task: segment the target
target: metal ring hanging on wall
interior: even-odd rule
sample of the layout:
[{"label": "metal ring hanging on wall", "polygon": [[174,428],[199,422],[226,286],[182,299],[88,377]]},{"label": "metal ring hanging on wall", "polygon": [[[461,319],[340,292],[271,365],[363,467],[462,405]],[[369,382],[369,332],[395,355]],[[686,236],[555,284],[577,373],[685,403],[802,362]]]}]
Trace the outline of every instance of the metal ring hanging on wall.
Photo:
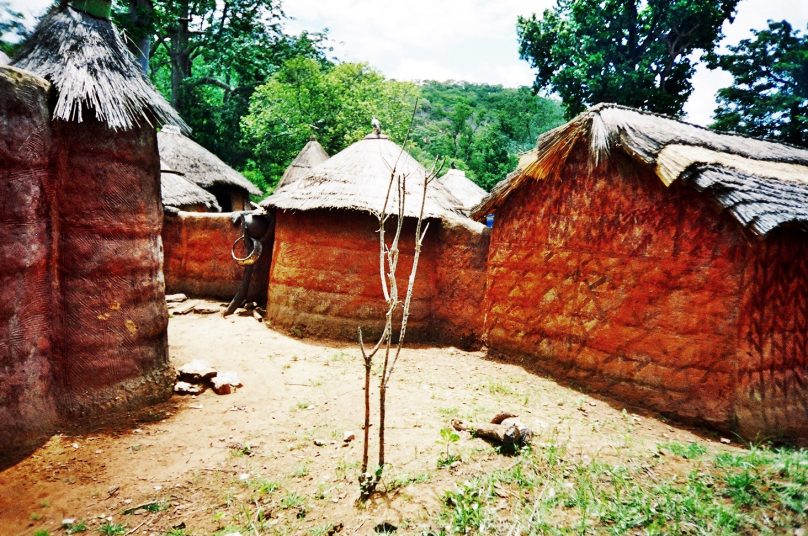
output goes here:
[{"label": "metal ring hanging on wall", "polygon": [[[235,241],[231,249],[231,255],[238,265],[243,266],[249,266],[256,263],[262,252],[262,247],[260,241],[244,235],[240,235]],[[246,237],[252,244],[252,248],[247,257],[241,258],[236,255],[236,247],[240,241],[244,241]]]}]

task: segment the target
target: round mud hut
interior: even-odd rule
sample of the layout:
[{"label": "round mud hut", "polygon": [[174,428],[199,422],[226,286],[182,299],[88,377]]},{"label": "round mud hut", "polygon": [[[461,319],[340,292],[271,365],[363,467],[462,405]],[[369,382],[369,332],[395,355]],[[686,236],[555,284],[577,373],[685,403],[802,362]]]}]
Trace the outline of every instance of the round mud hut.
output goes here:
[{"label": "round mud hut", "polygon": [[167,125],[161,129],[157,136],[162,171],[180,174],[186,179],[214,195],[218,204],[223,212],[250,210],[250,195],[261,195],[261,191],[251,182],[212,153],[185,135],[180,128],[174,125]]},{"label": "round mud hut", "polygon": [[[398,274],[399,287],[405,289],[413,259],[415,221],[418,215],[427,170],[384,134],[373,133],[333,156],[298,180],[277,190],[261,204],[266,209],[276,211],[275,242],[268,289],[267,318],[268,324],[295,334],[328,338],[356,339],[358,326],[367,334],[380,332],[384,324],[385,305],[380,278],[379,216],[383,211],[389,190],[386,213],[397,211],[399,197],[395,186],[389,191],[392,169],[406,177],[403,214],[405,219],[401,238]],[[428,186],[424,215],[430,226],[421,253],[407,333],[415,340],[432,340],[435,336],[438,315],[435,311],[443,275],[438,259],[445,254],[441,238],[443,227],[467,224],[466,233],[476,236],[484,234],[483,227],[463,216],[456,200],[438,181],[434,180]],[[388,237],[394,232],[395,218],[387,220]]]},{"label": "round mud hut", "polygon": [[748,438],[808,442],[808,150],[711,130],[616,105],[598,105],[538,139],[538,149],[475,210],[475,218],[496,213],[489,255],[484,332],[491,352],[521,357],[535,368],[610,396],[681,419],[735,431]]},{"label": "round mud hut", "polygon": [[467,213],[481,202],[487,195],[486,191],[467,177],[463,170],[452,168],[438,180],[460,203],[462,209]]},{"label": "round mud hut", "polygon": [[315,137],[311,137],[310,139],[287,168],[277,186],[279,188],[290,184],[304,177],[309,174],[312,168],[326,161],[330,157]]},{"label": "round mud hut", "polygon": [[[5,281],[0,288],[0,363],[0,455],[31,441],[27,428],[46,434],[58,420],[100,416],[110,411],[129,409],[168,398],[174,378],[168,362],[166,338],[167,318],[162,270],[160,175],[155,126],[163,122],[183,122],[144,76],[109,19],[111,1],[86,2],[87,12],[67,6],[50,11],[26,42],[11,67],[0,67],[0,79],[5,86],[0,93],[0,185],[5,203],[0,203],[0,270]],[[37,384],[27,393],[26,382]]]},{"label": "round mud hut", "polygon": [[221,208],[218,203],[215,196],[185,178],[181,174],[164,171],[161,174],[161,193],[164,210],[169,211],[202,212],[221,212]]}]

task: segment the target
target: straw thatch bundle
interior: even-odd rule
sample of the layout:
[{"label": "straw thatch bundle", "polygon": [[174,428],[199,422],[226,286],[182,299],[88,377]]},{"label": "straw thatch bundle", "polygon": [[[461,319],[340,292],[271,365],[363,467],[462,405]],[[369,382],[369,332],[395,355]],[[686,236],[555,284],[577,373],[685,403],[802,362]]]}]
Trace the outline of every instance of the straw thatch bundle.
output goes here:
[{"label": "straw thatch bundle", "polygon": [[475,183],[466,177],[465,173],[461,170],[452,168],[444,176],[439,179],[441,184],[460,202],[464,211],[469,211],[481,202],[487,194],[485,190]]},{"label": "straw thatch bundle", "polygon": [[0,66],[6,65],[10,64],[11,61],[8,55],[7,56],[4,52],[0,51]]},{"label": "straw thatch bundle", "polygon": [[251,182],[212,153],[183,134],[178,126],[166,125],[158,134],[158,144],[162,170],[181,174],[196,185],[206,189],[219,185],[245,190],[249,193],[255,195],[260,195],[261,191]]},{"label": "straw thatch bundle", "polygon": [[150,83],[125,45],[120,35],[109,20],[98,18],[66,6],[64,10],[54,10],[42,20],[13,62],[14,66],[33,72],[53,83],[58,95],[53,114],[54,119],[82,122],[87,111],[91,110],[98,120],[114,130],[129,130],[139,126],[150,125],[154,127],[164,123],[175,123],[189,130],[177,113]]},{"label": "straw thatch bundle", "polygon": [[[408,217],[418,217],[424,181],[428,172],[420,163],[385,135],[373,133],[353,144],[312,169],[308,175],[277,190],[260,205],[288,210],[340,209],[356,210],[378,215],[383,211],[392,169],[395,165],[396,174],[405,177],[404,215]],[[444,187],[439,181],[434,181],[429,185],[423,217],[432,218],[452,218],[462,215],[459,203]],[[395,213],[398,206],[398,193],[395,186],[391,189],[386,211]]]},{"label": "straw thatch bundle", "polygon": [[639,164],[651,167],[666,186],[679,179],[706,193],[728,210],[736,220],[755,234],[764,235],[776,227],[790,225],[808,228],[808,150],[733,134],[720,133],[665,117],[611,104],[602,104],[591,108],[567,123],[539,137],[537,150],[521,162],[518,169],[497,185],[488,197],[472,211],[476,218],[490,213],[527,179],[540,179],[560,173],[572,151],[586,151],[591,168],[609,164],[613,152],[620,151]]},{"label": "straw thatch bundle", "polygon": [[180,209],[194,206],[205,207],[212,211],[219,212],[221,209],[214,195],[206,191],[177,173],[163,171],[161,174],[161,194],[164,207],[172,207]]},{"label": "straw thatch bundle", "polygon": [[292,183],[302,178],[308,174],[312,168],[327,160],[330,157],[316,139],[312,137],[303,148],[287,168],[278,184],[279,188]]}]

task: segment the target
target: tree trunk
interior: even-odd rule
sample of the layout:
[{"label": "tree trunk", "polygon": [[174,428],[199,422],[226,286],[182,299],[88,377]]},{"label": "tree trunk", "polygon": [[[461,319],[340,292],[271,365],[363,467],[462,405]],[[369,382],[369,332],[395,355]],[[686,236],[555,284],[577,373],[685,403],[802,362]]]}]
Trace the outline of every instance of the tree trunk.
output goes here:
[{"label": "tree trunk", "polygon": [[177,22],[171,40],[170,54],[171,58],[171,103],[180,114],[184,116],[185,104],[183,81],[190,75],[191,67],[189,43],[189,23],[190,17],[189,0],[178,0]]},{"label": "tree trunk", "polygon": [[129,16],[133,30],[133,35],[130,36],[133,44],[131,48],[137,59],[141,69],[144,74],[148,74],[149,68],[149,63],[154,21],[153,11],[154,9],[152,0],[129,0]]}]

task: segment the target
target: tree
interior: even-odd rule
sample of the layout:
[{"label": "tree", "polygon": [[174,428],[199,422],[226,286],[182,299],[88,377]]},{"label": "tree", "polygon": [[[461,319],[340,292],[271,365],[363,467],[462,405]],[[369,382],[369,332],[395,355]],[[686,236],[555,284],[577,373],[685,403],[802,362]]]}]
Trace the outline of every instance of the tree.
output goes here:
[{"label": "tree", "polygon": [[665,114],[679,115],[693,88],[690,81],[695,69],[694,55],[713,51],[722,37],[721,29],[724,22],[733,19],[738,0],[557,0],[556,6],[544,12],[541,19],[519,17],[517,25],[520,57],[528,61],[537,71],[533,90],[548,90],[558,92],[567,108],[568,117],[572,117],[590,105],[602,102],[612,102]]},{"label": "tree", "polygon": [[248,114],[241,120],[245,144],[252,147],[255,168],[264,176],[268,186],[274,186],[287,166],[311,135],[315,135],[329,154],[333,154],[368,134],[373,116],[379,119],[386,134],[399,143],[405,136],[411,110],[418,92],[415,84],[388,80],[366,64],[348,63],[326,65],[306,57],[297,57],[288,61],[252,95]]},{"label": "tree", "polygon": [[539,134],[563,123],[563,108],[556,101],[535,96],[528,88],[509,89],[499,86],[461,82],[425,82],[421,88],[422,102],[413,131],[413,155],[424,163],[432,161],[436,156],[444,156],[458,168],[466,172],[470,178],[485,189],[489,189],[515,168],[518,153],[534,147]]},{"label": "tree", "polygon": [[236,168],[242,168],[250,155],[250,151],[232,140],[241,140],[240,119],[248,110],[250,94],[287,60],[301,54],[326,62],[323,35],[303,33],[299,36],[288,36],[283,29],[285,17],[278,0],[230,0],[226,2],[211,0],[116,0],[115,21],[126,33],[134,54],[142,58],[147,53],[152,80],[192,128],[197,141]]},{"label": "tree", "polygon": [[708,59],[709,68],[721,68],[729,72],[734,78],[734,85],[718,90],[718,106],[715,111],[713,128],[736,131],[759,137],[782,141],[808,147],[808,34],[802,35],[786,21],[777,22],[769,21],[767,30],[754,31],[754,39],[745,39],[735,46],[728,47],[729,53],[722,55],[713,54]]}]

